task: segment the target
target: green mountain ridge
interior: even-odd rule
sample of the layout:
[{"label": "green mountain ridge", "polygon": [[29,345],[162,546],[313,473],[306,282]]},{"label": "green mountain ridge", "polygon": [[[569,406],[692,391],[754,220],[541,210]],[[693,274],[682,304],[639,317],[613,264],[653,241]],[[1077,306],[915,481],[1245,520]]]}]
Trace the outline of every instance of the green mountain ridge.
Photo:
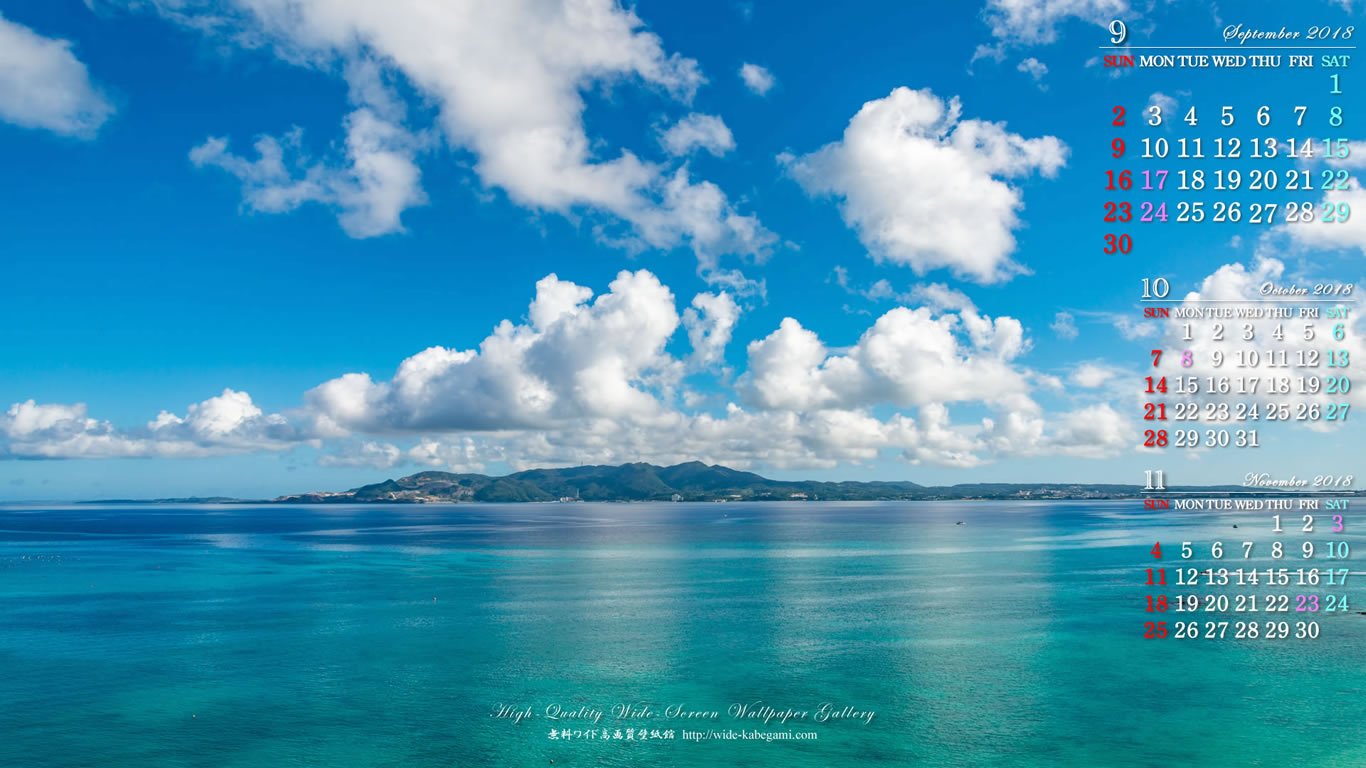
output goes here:
[{"label": "green mountain ridge", "polygon": [[[665,467],[642,463],[527,470],[499,477],[480,474],[428,471],[339,492],[319,492],[288,495],[271,500],[276,503],[327,503],[402,502],[423,503],[468,502],[636,501],[856,500],[906,500],[1004,498],[1133,498],[1142,495],[1140,486],[1110,484],[1039,483],[1035,484],[979,483],[931,487],[907,481],[785,481],[769,479],[754,473],[696,461]],[[1236,486],[1222,486],[1205,491],[1232,490]]]}]

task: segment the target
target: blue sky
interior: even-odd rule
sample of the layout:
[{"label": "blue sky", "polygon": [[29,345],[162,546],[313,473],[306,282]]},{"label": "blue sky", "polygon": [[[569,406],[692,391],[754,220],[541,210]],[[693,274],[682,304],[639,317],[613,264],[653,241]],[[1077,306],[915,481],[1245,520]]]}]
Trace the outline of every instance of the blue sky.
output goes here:
[{"label": "blue sky", "polygon": [[[1255,451],[1141,452],[1141,380],[1153,345],[1181,350],[1175,326],[1139,318],[1139,279],[1165,276],[1178,296],[1249,296],[1261,282],[1361,282],[1366,225],[1131,224],[1133,255],[1101,254],[1105,169],[1311,169],[1317,181],[1325,160],[1136,160],[1140,138],[1361,138],[1350,111],[1354,69],[1342,70],[1345,96],[1329,96],[1326,70],[1111,70],[1097,65],[1112,17],[1126,19],[1134,45],[1217,45],[1226,26],[1300,28],[1277,4],[1242,4],[1235,13],[1210,3],[1038,2],[832,4],[509,2],[490,9],[318,0],[84,2],[0,3],[0,166],[0,228],[9,290],[0,314],[0,499],[219,494],[250,496],[346,487],[427,468],[499,472],[532,466],[702,459],[785,477],[904,478],[926,483],[1082,480],[1136,482],[1144,468],[1177,467],[1181,482],[1237,482],[1246,471],[1350,472],[1363,444],[1352,427],[1258,425],[1264,445]],[[1361,153],[1335,163],[1353,176],[1347,192],[1177,194],[1124,200],[1278,202],[1360,198]],[[1150,103],[1199,109],[1200,126],[1138,124]],[[1363,21],[1359,5],[1326,0],[1314,5],[1314,24],[1341,26]],[[1130,143],[1127,162],[1109,157],[1115,135]],[[1234,130],[1216,123],[1226,103],[1240,118]],[[1342,127],[1326,126],[1332,105],[1348,107]],[[1261,104],[1277,110],[1272,127],[1255,125]],[[1112,105],[1128,107],[1126,127],[1110,126]],[[1301,103],[1313,128],[1289,128]],[[1343,348],[1359,350],[1355,321]]]}]

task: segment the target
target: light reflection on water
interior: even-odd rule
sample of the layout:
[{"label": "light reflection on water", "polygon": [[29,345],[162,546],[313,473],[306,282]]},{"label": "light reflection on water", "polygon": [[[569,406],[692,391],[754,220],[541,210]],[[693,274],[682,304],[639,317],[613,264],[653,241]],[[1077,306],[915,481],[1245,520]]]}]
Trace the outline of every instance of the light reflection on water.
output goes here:
[{"label": "light reflection on water", "polygon": [[[1310,643],[1152,642],[1141,639],[1148,549],[1160,538],[1173,558],[1181,540],[1270,541],[1261,521],[1237,513],[1146,513],[1135,502],[833,503],[751,504],[421,505],[0,508],[0,741],[0,765],[59,766],[96,762],[103,766],[508,765],[555,764],[821,766],[885,764],[1051,766],[1360,765],[1341,728],[1366,716],[1366,672],[1353,662],[1366,650],[1366,616],[1320,616],[1324,636]],[[801,744],[576,745],[549,742],[543,722],[513,726],[487,716],[497,702],[609,704],[625,700],[717,707],[755,699],[799,706],[832,699],[879,711],[871,725],[821,725],[821,741]],[[1189,564],[1210,567],[1207,549]]]}]

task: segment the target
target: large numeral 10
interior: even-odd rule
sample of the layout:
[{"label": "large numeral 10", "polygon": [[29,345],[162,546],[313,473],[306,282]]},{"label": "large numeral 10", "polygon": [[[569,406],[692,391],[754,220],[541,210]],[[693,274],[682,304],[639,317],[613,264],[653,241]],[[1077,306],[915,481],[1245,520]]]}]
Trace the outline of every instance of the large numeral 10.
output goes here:
[{"label": "large numeral 10", "polygon": [[1151,299],[1153,298],[1162,299],[1166,298],[1169,294],[1170,287],[1167,279],[1159,277],[1154,279],[1146,278],[1142,278],[1143,290],[1142,299]]}]

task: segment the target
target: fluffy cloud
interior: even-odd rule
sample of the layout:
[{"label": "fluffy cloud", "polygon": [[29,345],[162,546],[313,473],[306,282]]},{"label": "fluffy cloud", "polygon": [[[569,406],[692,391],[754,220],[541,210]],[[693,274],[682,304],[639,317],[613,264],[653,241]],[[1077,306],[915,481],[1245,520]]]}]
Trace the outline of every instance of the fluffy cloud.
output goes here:
[{"label": "fluffy cloud", "polygon": [[336,451],[319,457],[318,461],[319,465],[329,467],[362,467],[378,469],[392,468],[403,460],[404,452],[397,446],[391,443],[372,441],[350,443]]},{"label": "fluffy cloud", "polygon": [[[1302,247],[1320,249],[1355,249],[1366,255],[1366,190],[1356,178],[1348,182],[1348,189],[1327,191],[1315,207],[1314,220],[1279,224],[1276,231],[1287,234],[1292,242]],[[1345,205],[1350,214],[1346,221],[1324,221],[1325,206],[1333,205],[1335,213]]]},{"label": "fluffy cloud", "polygon": [[735,148],[735,143],[732,133],[719,116],[691,113],[660,133],[660,143],[671,155],[680,156],[688,155],[696,149],[703,149],[718,157]]},{"label": "fluffy cloud", "polygon": [[597,417],[647,421],[661,412],[661,405],[646,389],[668,384],[678,376],[678,364],[662,351],[680,323],[672,294],[650,272],[620,272],[606,293],[590,303],[591,291],[551,275],[539,281],[526,326],[504,321],[475,349],[460,351],[435,346],[404,360],[391,382],[373,382],[368,374],[354,373],[326,382],[308,393],[307,400],[325,423],[370,433],[545,428],[568,421]]},{"label": "fluffy cloud", "polygon": [[427,201],[420,184],[420,172],[414,160],[419,141],[399,125],[384,120],[367,107],[352,112],[346,119],[346,166],[334,166],[310,162],[301,149],[302,131],[294,130],[281,140],[270,136],[259,137],[254,146],[258,157],[254,161],[229,153],[227,138],[210,138],[190,152],[190,159],[198,167],[220,167],[241,181],[244,204],[252,210],[268,213],[287,212],[311,201],[339,207],[339,222],[349,236],[361,238],[403,231],[400,217],[404,209]]},{"label": "fluffy cloud", "polygon": [[969,71],[971,74],[973,65],[982,60],[991,60],[999,64],[1004,60],[1006,53],[1003,45],[999,44],[995,45],[979,45],[975,48],[974,53],[969,63]]},{"label": "fluffy cloud", "polygon": [[1103,25],[1116,18],[1132,18],[1127,0],[988,0],[984,15],[995,37],[1023,44],[1050,43],[1056,41],[1058,24],[1074,18],[1094,24]]},{"label": "fluffy cloud", "polygon": [[1041,82],[1048,72],[1047,66],[1037,59],[1033,57],[1028,57],[1020,62],[1017,67],[1017,71],[1030,75],[1041,90],[1046,90],[1048,87]]},{"label": "fluffy cloud", "polygon": [[695,460],[737,467],[832,468],[842,463],[875,460],[882,450],[913,445],[933,461],[941,458],[915,429],[913,421],[899,415],[885,421],[857,411],[826,411],[810,414],[749,410],[731,402],[720,414],[681,415],[667,424],[648,426],[601,420],[590,422],[575,430],[527,431],[474,440],[474,453],[484,460],[496,457],[516,469],[646,461],[663,464]]},{"label": "fluffy cloud", "polygon": [[481,472],[485,467],[483,455],[497,453],[467,437],[462,439],[446,441],[424,437],[406,450],[392,443],[380,441],[351,441],[343,443],[332,452],[319,457],[318,464],[329,467],[361,467],[377,469],[386,469],[405,464],[414,464],[459,472]]},{"label": "fluffy cloud", "polygon": [[1135,441],[1135,428],[1132,422],[1124,417],[1108,404],[1096,404],[1058,415],[1054,433],[1049,443],[1059,455],[1087,458],[1094,457],[1097,449],[1111,456],[1122,448],[1131,446]]},{"label": "fluffy cloud", "polygon": [[[306,397],[317,433],[417,434],[427,447],[404,450],[403,460],[426,464],[469,467],[499,461],[519,467],[646,460],[661,462],[696,459],[740,466],[827,467],[850,461],[870,461],[889,450],[912,462],[971,467],[998,458],[1073,451],[1050,425],[1052,419],[1028,394],[1034,386],[1058,384],[1016,363],[1030,346],[1017,319],[982,315],[963,294],[938,284],[914,287],[906,296],[923,306],[894,308],[876,320],[849,349],[835,350],[792,317],[747,347],[747,369],[734,387],[738,400],[717,411],[688,410],[705,401],[726,403],[724,390],[700,399],[678,389],[686,364],[665,350],[681,324],[687,331],[695,371],[721,362],[740,310],[728,293],[699,293],[679,317],[672,293],[648,272],[622,272],[603,295],[552,276],[539,282],[524,325],[504,321],[474,350],[429,349],[403,362],[392,380],[377,382],[365,373],[348,374],[316,387]],[[1106,431],[1094,433],[1105,440],[1076,448],[1094,456],[1110,455],[1129,446]],[[985,405],[992,415],[974,423],[954,424],[949,410],[956,405]],[[393,451],[352,447],[355,460],[389,461]],[[908,409],[879,418],[874,409]],[[1073,424],[1065,414],[1057,414],[1059,425]]]},{"label": "fluffy cloud", "polygon": [[1020,225],[1018,213],[1023,206],[1020,192],[1005,180],[1037,172],[1051,178],[1064,163],[1068,149],[1054,136],[1030,139],[1008,132],[1003,124],[961,118],[962,108],[956,97],[947,103],[928,90],[895,89],[888,97],[866,103],[849,123],[842,139],[803,157],[780,156],[790,175],[810,194],[838,197],[842,216],[875,258],[909,266],[918,274],[945,267],[961,277],[985,283],[1006,280],[1024,269],[1010,258],[1017,245],[1012,231]]},{"label": "fluffy cloud", "polygon": [[[790,414],[797,422],[835,418],[848,425],[858,425],[863,445],[898,448],[907,461],[969,467],[1003,456],[1029,456],[1057,453],[1100,456],[1113,455],[1129,446],[1128,433],[1118,428],[1085,432],[1074,427],[1081,419],[1068,412],[1049,417],[1028,394],[1044,378],[1012,362],[1029,348],[1020,323],[1014,318],[981,316],[964,295],[936,284],[913,289],[926,306],[894,308],[877,319],[852,347],[835,353],[795,319],[787,317],[773,333],[748,345],[749,367],[738,385],[750,406],[765,414]],[[953,425],[948,406],[957,403],[983,404],[994,413],[976,424]],[[899,413],[884,421],[872,418],[869,411],[881,405],[915,409],[915,418]],[[1089,408],[1089,413],[1102,409],[1109,425],[1123,425],[1127,421],[1102,404]],[[1055,422],[1069,429],[1066,437],[1049,426]]]},{"label": "fluffy cloud", "polygon": [[482,445],[467,437],[458,439],[446,441],[435,440],[430,438],[421,440],[406,452],[408,459],[417,464],[440,468],[457,472],[482,472],[485,468],[485,460],[501,460],[505,458],[499,446]]},{"label": "fluffy cloud", "polygon": [[1101,387],[1121,373],[1117,369],[1097,363],[1087,362],[1079,365],[1074,369],[1070,377],[1072,382],[1076,386],[1088,389],[1093,389]]},{"label": "fluffy cloud", "polygon": [[776,79],[769,70],[762,66],[750,63],[744,63],[740,69],[739,74],[746,87],[755,94],[764,95],[776,85]]},{"label": "fluffy cloud", "polygon": [[[491,463],[524,467],[606,462],[699,460],[751,467],[828,467],[898,455],[907,462],[969,467],[1012,456],[1068,455],[1109,456],[1126,449],[1136,432],[1104,403],[1090,403],[1080,410],[1048,414],[1031,396],[1035,389],[1061,390],[1061,382],[1019,364],[1030,345],[1018,319],[983,315],[964,294],[938,284],[915,286],[903,297],[921,305],[894,307],[876,319],[849,347],[832,347],[793,317],[746,347],[747,368],[734,384],[724,368],[702,396],[679,386],[686,374],[699,377],[722,362],[739,316],[738,304],[725,292],[697,294],[679,316],[674,294],[651,273],[621,271],[603,295],[552,275],[540,280],[523,322],[502,321],[473,349],[432,347],[404,360],[389,381],[358,372],[341,375],[305,393],[305,407],[285,414],[267,414],[245,393],[229,389],[176,415],[165,411],[143,428],[121,430],[86,415],[85,406],[17,403],[0,417],[0,452],[10,457],[74,458],[213,455],[286,449],[304,442],[327,451],[318,461],[326,466],[387,468],[408,464],[478,472]],[[681,359],[668,350],[682,325],[692,352]],[[990,414],[959,424],[951,412],[961,406]]]},{"label": "fluffy cloud", "polygon": [[1054,319],[1050,326],[1059,339],[1070,341],[1076,339],[1079,335],[1079,331],[1072,313],[1065,311],[1060,311],[1055,313]]},{"label": "fluffy cloud", "polygon": [[12,405],[0,418],[0,433],[7,443],[0,455],[23,458],[114,457],[147,456],[156,454],[147,451],[148,446],[117,434],[112,425],[88,417],[85,404],[41,404],[30,400]]},{"label": "fluffy cloud", "polygon": [[221,395],[190,405],[184,418],[164,410],[142,429],[118,430],[110,422],[88,418],[86,405],[39,404],[32,400],[13,404],[0,418],[0,434],[8,444],[0,455],[25,458],[195,457],[287,449],[307,438],[281,414],[267,414],[254,404],[247,393],[225,389]]},{"label": "fluffy cloud", "polygon": [[1008,413],[1000,425],[988,418],[976,424],[954,425],[943,405],[924,406],[913,417],[900,413],[881,420],[864,411],[835,409],[803,413],[747,409],[731,402],[721,414],[702,413],[682,418],[665,429],[599,422],[579,431],[553,430],[520,433],[473,441],[473,452],[485,460],[495,457],[516,469],[641,461],[666,464],[697,460],[740,468],[829,469],[853,462],[871,462],[890,449],[907,463],[965,468],[979,466],[1004,456],[1054,454],[1094,458],[1114,455],[1133,444],[1134,427],[1108,406],[1101,405],[1055,415],[1059,429],[1044,432],[1042,420],[1034,417],[1016,418]]},{"label": "fluffy cloud", "polygon": [[24,127],[48,130],[59,134],[91,139],[114,111],[114,107],[90,81],[86,66],[73,54],[70,42],[46,37],[0,16],[0,119]]},{"label": "fluffy cloud", "polygon": [[749,369],[743,382],[750,400],[766,408],[802,411],[827,408],[862,408],[884,403],[906,406],[972,401],[998,402],[1028,388],[1024,375],[1008,363],[1024,349],[1023,329],[1016,319],[1005,317],[994,320],[969,311],[933,315],[928,308],[897,307],[882,315],[852,348],[841,354],[832,354],[817,336],[792,318],[785,318],[775,332],[748,345]]},{"label": "fluffy cloud", "polygon": [[[685,168],[670,168],[645,161],[626,148],[613,153],[589,138],[584,125],[584,90],[626,82],[642,83],[686,104],[704,80],[695,61],[668,52],[632,11],[611,0],[509,0],[495,3],[435,4],[421,0],[397,0],[380,4],[355,0],[232,0],[213,6],[155,3],[164,16],[250,46],[269,46],[284,60],[333,72],[340,68],[352,88],[352,101],[377,114],[359,152],[348,146],[349,167],[340,171],[306,169],[281,175],[276,164],[247,163],[211,140],[200,153],[243,179],[249,206],[283,210],[308,200],[328,201],[354,217],[347,229],[360,234],[395,230],[400,210],[421,200],[411,148],[402,143],[403,130],[376,102],[395,102],[385,78],[401,80],[438,111],[438,123],[449,145],[471,150],[479,179],[527,208],[570,215],[583,211],[601,215],[595,230],[604,241],[633,248],[690,246],[702,261],[702,272],[719,280],[735,279],[715,262],[724,253],[763,257],[776,239],[753,216],[738,213],[716,185],[691,179]],[[355,112],[348,127],[349,146],[357,129]]]},{"label": "fluffy cloud", "polygon": [[697,294],[683,314],[683,323],[693,350],[693,360],[704,367],[723,361],[725,349],[730,340],[734,326],[739,317],[740,310],[734,299],[727,292]]}]

